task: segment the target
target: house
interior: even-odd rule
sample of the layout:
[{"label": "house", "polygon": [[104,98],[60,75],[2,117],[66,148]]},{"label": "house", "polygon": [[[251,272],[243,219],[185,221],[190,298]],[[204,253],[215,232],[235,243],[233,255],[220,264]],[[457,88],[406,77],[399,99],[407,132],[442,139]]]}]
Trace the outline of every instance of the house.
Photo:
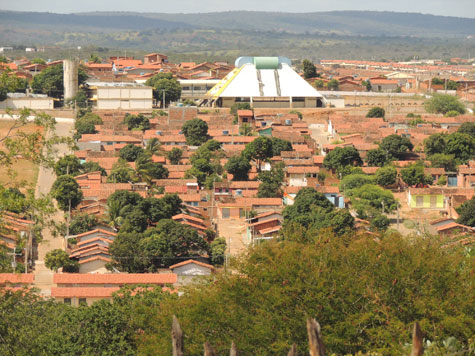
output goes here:
[{"label": "house", "polygon": [[88,85],[91,92],[91,100],[97,109],[106,109],[141,110],[152,110],[153,98],[152,88],[141,84],[133,83],[109,83],[107,82],[97,83],[92,82]]},{"label": "house", "polygon": [[437,227],[437,234],[447,236],[456,234],[459,235],[475,235],[475,228],[468,226],[456,223],[457,222],[453,222]]},{"label": "house", "polygon": [[320,168],[315,166],[293,166],[286,168],[286,175],[289,181],[289,186],[296,186],[300,187],[307,186],[307,178],[317,178]]},{"label": "house", "polygon": [[409,188],[407,192],[407,199],[409,208],[428,209],[446,209],[444,190],[440,188]]},{"label": "house", "polygon": [[144,56],[144,64],[153,64],[157,63],[160,64],[164,63],[168,63],[168,56],[166,55],[161,54],[157,53],[153,53]]},{"label": "house", "polygon": [[79,262],[79,273],[106,273],[107,271],[106,264],[112,261],[109,252],[109,247],[118,235],[116,233],[102,229],[96,229],[75,236],[77,243],[76,248],[71,251],[70,258],[75,259]]},{"label": "house", "polygon": [[169,268],[172,272],[178,276],[178,280],[182,279],[182,277],[187,277],[202,276],[211,275],[215,270],[214,266],[198,261],[190,259],[180,263],[170,266]]},{"label": "house", "polygon": [[143,285],[164,287],[168,285],[173,285],[177,283],[177,275],[174,273],[160,273],[128,274],[124,273],[110,274],[101,274],[66,273],[62,274],[54,274],[52,282],[58,286],[51,288],[51,296],[58,301],[75,306],[83,304],[90,305],[96,301],[103,299],[111,299],[113,294],[119,291],[121,287]]},{"label": "house", "polygon": [[283,218],[281,213],[274,211],[269,211],[248,219],[247,228],[246,226],[247,237],[249,241],[254,241],[271,239],[276,237],[281,229]]},{"label": "house", "polygon": [[241,126],[244,124],[249,124],[247,125],[255,126],[254,121],[254,114],[252,110],[239,110],[237,111],[238,121],[238,125]]},{"label": "house", "polygon": [[340,208],[345,208],[345,204],[343,195],[341,194],[338,186],[317,186],[316,189],[319,192],[325,195],[325,196],[335,207]]},{"label": "house", "polygon": [[282,199],[278,198],[237,198],[217,203],[217,212],[218,218],[223,220],[232,219],[244,219],[248,215],[250,211],[254,210],[258,212],[262,212],[273,211],[282,209]]}]

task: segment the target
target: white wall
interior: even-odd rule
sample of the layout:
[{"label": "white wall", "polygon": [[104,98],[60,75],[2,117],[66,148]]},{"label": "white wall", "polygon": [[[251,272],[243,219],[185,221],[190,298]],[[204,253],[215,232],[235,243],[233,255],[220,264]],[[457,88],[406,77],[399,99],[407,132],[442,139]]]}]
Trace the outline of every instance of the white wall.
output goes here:
[{"label": "white wall", "polygon": [[195,264],[191,264],[191,263],[186,265],[178,267],[173,269],[173,272],[180,276],[193,276],[206,275],[210,275],[212,271],[208,268]]},{"label": "white wall", "polygon": [[50,110],[54,109],[54,102],[52,98],[30,98],[8,98],[0,103],[0,109],[4,109],[8,108],[15,109],[20,109],[27,108],[37,110]]}]

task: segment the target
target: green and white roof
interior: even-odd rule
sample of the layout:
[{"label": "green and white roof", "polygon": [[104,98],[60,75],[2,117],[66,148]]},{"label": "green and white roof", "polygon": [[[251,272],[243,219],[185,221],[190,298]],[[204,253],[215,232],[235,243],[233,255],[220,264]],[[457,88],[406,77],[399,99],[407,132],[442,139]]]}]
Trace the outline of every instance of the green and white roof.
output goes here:
[{"label": "green and white roof", "polygon": [[211,89],[206,95],[212,99],[216,99],[220,97],[310,97],[315,98],[323,96],[316,90],[291,68],[289,59],[282,57],[241,57],[236,60],[236,68]]}]

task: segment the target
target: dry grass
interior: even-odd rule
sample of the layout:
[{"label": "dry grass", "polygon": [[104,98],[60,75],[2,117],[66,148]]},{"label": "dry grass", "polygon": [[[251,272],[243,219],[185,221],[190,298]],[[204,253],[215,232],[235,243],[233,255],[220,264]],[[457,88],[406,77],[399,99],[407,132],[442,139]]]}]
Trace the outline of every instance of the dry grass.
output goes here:
[{"label": "dry grass", "polygon": [[[21,181],[25,181],[29,187],[35,187],[38,175],[39,167],[31,162],[20,158],[9,167],[1,166],[0,169],[0,184],[3,185],[13,186]],[[8,132],[14,121],[0,120],[0,138],[3,138]],[[32,133],[43,129],[33,124],[28,124],[20,129],[23,132],[28,133]],[[9,170],[10,170],[16,173],[16,177],[12,178],[9,174]],[[19,130],[18,129],[12,131],[11,135],[13,135]],[[0,144],[0,149],[4,149],[3,145]]]}]

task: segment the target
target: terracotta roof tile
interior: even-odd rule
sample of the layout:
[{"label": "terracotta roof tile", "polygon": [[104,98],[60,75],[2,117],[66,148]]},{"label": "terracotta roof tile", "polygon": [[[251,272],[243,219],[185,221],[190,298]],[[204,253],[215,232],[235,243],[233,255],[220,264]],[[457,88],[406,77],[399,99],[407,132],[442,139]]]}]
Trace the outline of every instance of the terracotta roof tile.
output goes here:
[{"label": "terracotta roof tile", "polygon": [[62,274],[54,274],[53,280],[55,284],[120,284],[118,285],[127,284],[172,284],[177,282],[177,275],[172,273],[136,274],[128,274],[124,273],[116,274],[86,274],[64,273]]}]

